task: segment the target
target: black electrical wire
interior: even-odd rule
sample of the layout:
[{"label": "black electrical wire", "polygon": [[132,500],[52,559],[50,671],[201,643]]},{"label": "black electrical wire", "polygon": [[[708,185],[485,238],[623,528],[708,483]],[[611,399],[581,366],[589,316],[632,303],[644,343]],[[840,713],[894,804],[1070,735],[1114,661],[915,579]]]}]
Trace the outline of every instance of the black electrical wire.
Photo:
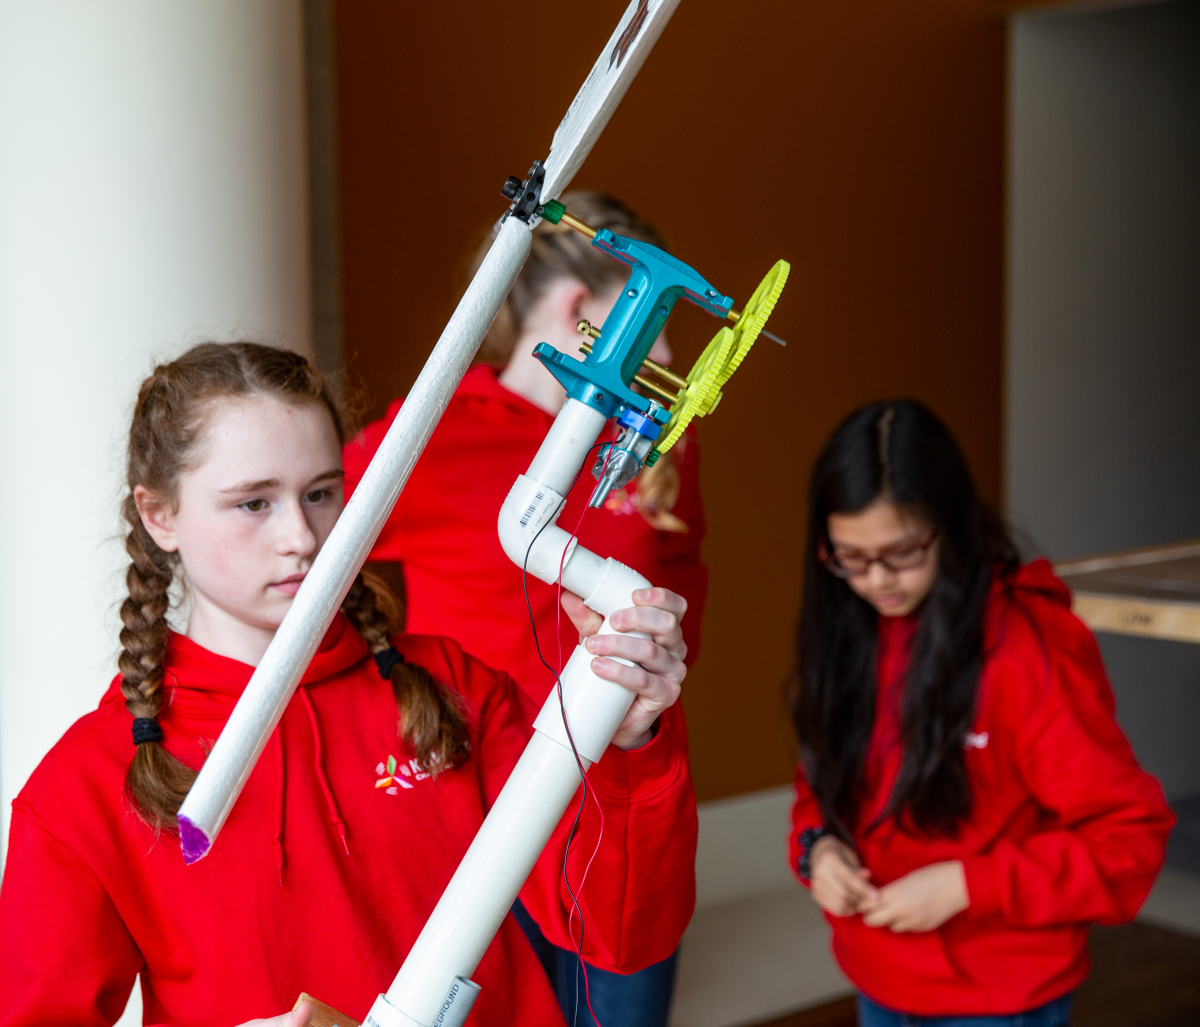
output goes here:
[{"label": "black electrical wire", "polygon": [[[554,521],[555,516],[563,509],[593,451],[602,448],[606,443],[597,443],[588,450],[571,484],[553,512],[538,529],[527,548],[522,567],[522,586],[539,661],[554,675],[562,719],[577,766],[583,787],[583,793],[572,824],[564,851],[562,876],[573,905],[580,918],[580,936],[576,947],[577,959],[573,1027],[577,1027],[579,998],[578,975],[584,964],[582,954],[585,926],[582,908],[569,880],[568,865],[569,851],[589,795],[589,788],[584,768],[572,736],[566,713],[561,679],[558,670],[546,660],[541,648],[528,590],[527,571],[528,560],[533,547],[541,533]],[[561,566],[558,580],[561,587]],[[587,988],[585,970],[585,989]]]}]

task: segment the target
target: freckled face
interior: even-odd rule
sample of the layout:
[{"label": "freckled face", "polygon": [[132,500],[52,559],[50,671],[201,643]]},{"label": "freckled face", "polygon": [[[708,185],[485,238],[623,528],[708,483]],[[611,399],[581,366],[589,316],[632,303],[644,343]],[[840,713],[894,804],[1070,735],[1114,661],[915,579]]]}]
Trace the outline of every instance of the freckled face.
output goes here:
[{"label": "freckled face", "polygon": [[155,539],[165,549],[178,551],[194,600],[189,636],[196,622],[229,630],[240,626],[273,635],[344,505],[340,446],[332,417],[325,406],[313,403],[294,406],[268,396],[219,400],[209,412],[199,465],[181,475],[176,507],[164,516],[164,537]]},{"label": "freckled face", "polygon": [[[827,530],[833,554],[842,557],[875,557],[887,552],[898,552],[912,556],[911,547],[929,539],[932,528],[925,520],[900,509],[888,500],[879,499],[856,514],[831,514],[827,519]],[[928,550],[928,556],[920,565],[896,571],[879,562],[871,563],[865,573],[846,577],[847,584],[883,616],[904,616],[916,610],[928,595],[936,579],[938,562],[938,543],[936,539]]]}]

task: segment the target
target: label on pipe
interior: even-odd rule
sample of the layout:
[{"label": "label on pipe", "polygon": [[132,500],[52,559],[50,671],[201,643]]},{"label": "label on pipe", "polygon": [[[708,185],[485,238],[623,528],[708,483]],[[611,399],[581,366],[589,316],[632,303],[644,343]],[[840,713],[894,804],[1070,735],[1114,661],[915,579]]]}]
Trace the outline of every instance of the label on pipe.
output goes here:
[{"label": "label on pipe", "polygon": [[547,522],[552,520],[562,508],[565,501],[563,496],[547,486],[531,481],[535,489],[520,519],[520,524],[526,541],[531,543]]}]

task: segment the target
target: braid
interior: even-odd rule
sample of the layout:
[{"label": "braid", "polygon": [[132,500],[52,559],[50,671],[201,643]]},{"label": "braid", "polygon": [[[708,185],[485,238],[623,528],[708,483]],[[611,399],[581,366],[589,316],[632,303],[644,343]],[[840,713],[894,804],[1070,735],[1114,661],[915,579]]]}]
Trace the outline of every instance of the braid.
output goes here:
[{"label": "braid", "polygon": [[[402,738],[414,752],[422,767],[433,773],[464,761],[470,753],[470,744],[463,715],[452,694],[438,683],[426,668],[400,660],[392,668],[389,675],[397,701]],[[389,619],[373,588],[381,588],[381,583],[373,576],[369,585],[363,574],[358,574],[342,605],[343,611],[363,637],[374,654],[392,647]]]},{"label": "braid", "polygon": [[[126,575],[128,595],[121,607],[121,652],[117,663],[122,676],[121,687],[129,713],[135,718],[156,718],[162,706],[163,666],[167,650],[169,589],[173,576],[173,557],[155,544],[142,523],[132,494],[123,503],[123,513],[130,526],[125,545],[131,562]],[[165,750],[161,742],[147,741],[137,745],[125,779],[125,792],[141,818],[155,830],[175,829],[175,816],[197,774]]]}]

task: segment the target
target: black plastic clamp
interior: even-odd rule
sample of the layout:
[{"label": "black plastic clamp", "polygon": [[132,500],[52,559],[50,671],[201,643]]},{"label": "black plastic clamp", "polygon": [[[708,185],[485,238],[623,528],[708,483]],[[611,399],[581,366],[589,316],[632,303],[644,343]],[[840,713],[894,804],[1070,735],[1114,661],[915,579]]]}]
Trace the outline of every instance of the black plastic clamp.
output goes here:
[{"label": "black plastic clamp", "polygon": [[528,177],[523,181],[510,174],[501,189],[501,194],[513,202],[504,217],[513,216],[528,224],[537,213],[541,203],[541,194],[545,176],[545,170],[541,161],[536,161],[529,170]]}]

